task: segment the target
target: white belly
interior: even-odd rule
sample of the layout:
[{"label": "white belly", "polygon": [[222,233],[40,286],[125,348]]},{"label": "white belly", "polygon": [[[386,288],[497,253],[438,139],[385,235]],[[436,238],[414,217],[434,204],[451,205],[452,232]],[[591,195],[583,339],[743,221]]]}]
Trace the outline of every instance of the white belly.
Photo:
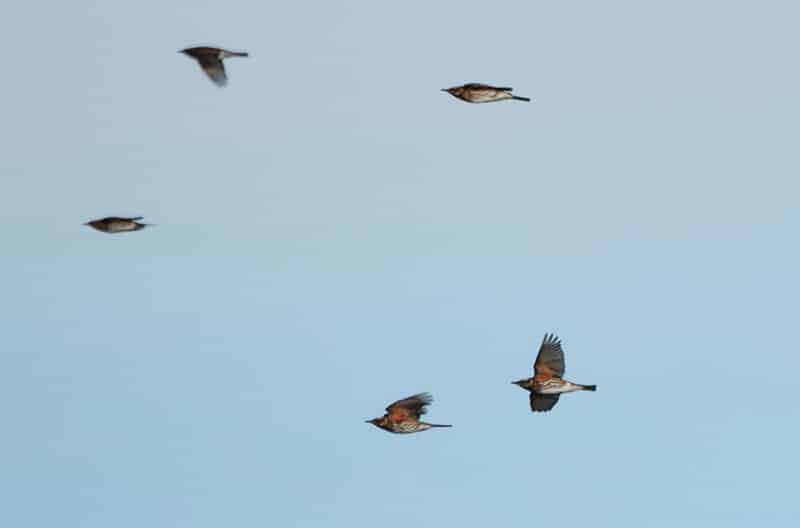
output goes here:
[{"label": "white belly", "polygon": [[559,394],[581,390],[580,386],[564,380],[552,380],[534,388],[535,392],[541,394],[546,395]]},{"label": "white belly", "polygon": [[472,90],[471,94],[473,98],[473,102],[481,103],[484,102],[490,102],[513,98],[507,93],[501,91],[493,90]]}]

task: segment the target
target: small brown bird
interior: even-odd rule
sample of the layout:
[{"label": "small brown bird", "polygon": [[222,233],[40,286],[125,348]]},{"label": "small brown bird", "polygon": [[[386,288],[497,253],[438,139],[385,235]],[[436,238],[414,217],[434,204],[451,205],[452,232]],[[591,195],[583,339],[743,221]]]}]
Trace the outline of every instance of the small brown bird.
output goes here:
[{"label": "small brown bird", "polygon": [[426,413],[426,406],[432,402],[432,398],[430,394],[426,393],[420,393],[395,402],[389,405],[386,409],[387,412],[381,417],[365,421],[392,433],[414,433],[424,431],[436,427],[453,427],[450,425],[433,424],[419,421],[420,416]]},{"label": "small brown bird", "polygon": [[596,391],[596,385],[580,385],[562,379],[565,368],[564,355],[559,338],[552,334],[545,334],[534,364],[534,377],[511,382],[530,392],[530,402],[531,410],[535,412],[548,411],[554,407],[558,401],[561,393],[584,390],[589,391]]},{"label": "small brown bird", "polygon": [[129,218],[123,217],[108,217],[87,222],[84,224],[102,232],[109,233],[117,233],[141,230],[149,224],[138,223],[137,221],[143,219],[142,216]]},{"label": "small brown bird", "polygon": [[227,79],[223,59],[230,57],[248,57],[248,52],[238,52],[212,47],[193,47],[180,50],[180,52],[197,60],[200,66],[206,74],[216,85],[221,87],[226,85]]},{"label": "small brown bird", "polygon": [[469,83],[463,85],[440,90],[450,94],[464,101],[472,103],[484,103],[500,101],[509,99],[530,102],[531,98],[517,96],[510,93],[513,89],[509,87],[497,87],[484,84],[474,83]]}]

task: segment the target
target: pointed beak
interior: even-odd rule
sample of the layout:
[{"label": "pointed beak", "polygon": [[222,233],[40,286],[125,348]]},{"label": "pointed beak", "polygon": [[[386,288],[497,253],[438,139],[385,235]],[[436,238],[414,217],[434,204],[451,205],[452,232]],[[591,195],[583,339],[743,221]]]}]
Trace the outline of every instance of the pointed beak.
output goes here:
[{"label": "pointed beak", "polygon": [[444,92],[448,92],[448,89],[441,89],[440,91]]}]

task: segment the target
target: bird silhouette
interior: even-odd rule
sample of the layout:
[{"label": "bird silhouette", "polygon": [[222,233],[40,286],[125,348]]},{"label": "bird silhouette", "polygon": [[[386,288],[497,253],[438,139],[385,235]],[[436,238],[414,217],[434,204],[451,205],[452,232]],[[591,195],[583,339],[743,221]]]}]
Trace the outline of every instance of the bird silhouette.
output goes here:
[{"label": "bird silhouette", "polygon": [[511,382],[530,392],[530,407],[533,412],[549,411],[557,404],[561,393],[579,391],[596,391],[596,385],[580,385],[562,379],[565,368],[564,355],[559,338],[552,334],[545,334],[533,367],[534,371],[533,377]]},{"label": "bird silhouette", "polygon": [[495,102],[505,100],[517,100],[531,102],[530,98],[513,95],[511,87],[497,87],[489,85],[477,83],[470,83],[440,90],[450,94],[457,98],[470,103],[484,103]]},{"label": "bird silhouette", "polygon": [[419,420],[420,416],[426,413],[426,406],[432,402],[432,398],[430,394],[426,393],[419,393],[394,402],[386,408],[386,412],[384,416],[365,421],[385,430],[393,433],[414,433],[424,431],[431,428],[452,427],[451,425],[434,424],[423,422]]},{"label": "bird silhouette", "polygon": [[115,233],[135,231],[140,230],[150,224],[139,223],[138,220],[142,220],[144,218],[140,216],[136,217],[107,217],[89,221],[84,224],[102,232],[109,233]]},{"label": "bird silhouette", "polygon": [[193,47],[180,50],[180,52],[195,59],[212,82],[221,87],[225,86],[228,80],[223,62],[223,59],[230,57],[247,57],[250,55],[246,52],[239,52],[226,50],[221,48],[209,47]]}]

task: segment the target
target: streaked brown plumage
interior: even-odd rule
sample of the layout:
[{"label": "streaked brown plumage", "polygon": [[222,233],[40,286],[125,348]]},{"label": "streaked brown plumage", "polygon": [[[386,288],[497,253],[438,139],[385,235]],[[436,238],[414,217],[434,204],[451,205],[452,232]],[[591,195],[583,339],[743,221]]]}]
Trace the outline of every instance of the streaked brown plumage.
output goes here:
[{"label": "streaked brown plumage", "polygon": [[140,230],[150,224],[143,224],[136,221],[144,219],[140,216],[138,217],[107,217],[89,221],[84,224],[102,232],[109,233],[115,233],[135,231]]},{"label": "streaked brown plumage", "polygon": [[583,390],[588,391],[596,391],[596,385],[580,385],[562,379],[565,370],[564,355],[559,338],[552,334],[545,334],[533,367],[534,371],[534,377],[511,382],[530,392],[530,409],[535,412],[548,411],[554,407],[558,401],[560,394],[570,392]]},{"label": "streaked brown plumage", "polygon": [[436,427],[451,427],[451,425],[434,424],[423,422],[419,420],[420,416],[426,413],[426,406],[432,402],[432,398],[430,394],[426,393],[419,393],[394,402],[386,408],[386,413],[381,417],[365,421],[392,433],[414,433],[424,431]]},{"label": "streaked brown plumage", "polygon": [[509,87],[499,87],[478,83],[470,83],[441,90],[446,92],[461,100],[472,103],[485,103],[506,100],[517,100],[530,102],[530,98],[513,95],[511,92],[513,89]]},{"label": "streaked brown plumage", "polygon": [[223,59],[230,57],[248,57],[248,52],[238,52],[212,47],[194,47],[181,50],[180,52],[197,60],[200,66],[212,82],[221,87],[226,85],[227,79]]}]

